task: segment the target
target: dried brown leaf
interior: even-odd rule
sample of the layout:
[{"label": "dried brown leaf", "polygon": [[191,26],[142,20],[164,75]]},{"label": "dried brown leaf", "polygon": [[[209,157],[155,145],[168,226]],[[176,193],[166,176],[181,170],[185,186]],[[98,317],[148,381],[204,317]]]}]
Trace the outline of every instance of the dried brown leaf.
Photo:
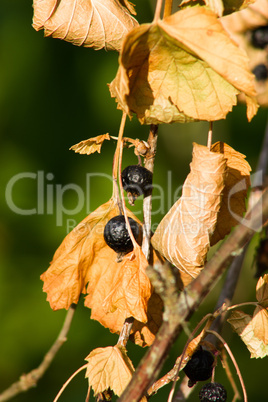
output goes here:
[{"label": "dried brown leaf", "polygon": [[268,345],[265,345],[262,340],[257,338],[254,333],[254,329],[252,323],[252,318],[250,315],[246,314],[242,311],[237,310],[232,312],[231,313],[231,317],[227,321],[230,323],[232,327],[238,334],[246,345],[251,354],[251,358],[262,358],[268,355]]},{"label": "dried brown leaf", "polygon": [[211,246],[215,244],[229,234],[232,228],[238,224],[243,215],[246,210],[246,200],[247,194],[250,184],[250,175],[251,167],[245,159],[244,155],[236,151],[228,145],[222,142],[216,142],[211,148],[211,152],[221,153],[226,160],[227,168],[224,183],[224,190],[222,196],[222,200],[216,227],[210,241]]},{"label": "dried brown leaf", "polygon": [[248,60],[244,52],[240,50],[227,34],[213,12],[205,7],[192,7],[178,12],[162,20],[135,28],[125,39],[120,57],[120,65],[116,77],[110,86],[111,95],[117,98],[120,107],[130,115],[135,112],[142,123],[151,124],[192,121],[197,120],[216,120],[224,118],[236,103],[236,95],[240,92],[245,93],[248,105],[248,119],[250,120],[257,111],[257,106],[255,98],[254,77],[248,67]]},{"label": "dried brown leaf", "polygon": [[256,290],[256,297],[258,301],[259,304],[265,308],[268,308],[268,274],[266,274],[262,277],[260,277],[257,283]]},{"label": "dried brown leaf", "polygon": [[64,308],[68,309],[72,303],[77,303],[81,292],[85,292],[85,288],[89,278],[89,270],[100,250],[106,246],[103,236],[103,229],[108,220],[119,213],[118,209],[112,199],[101,206],[87,217],[66,236],[64,240],[55,253],[50,266],[47,271],[42,274],[41,278],[44,282],[43,291],[47,293],[47,299],[50,303],[51,308],[55,310]]},{"label": "dried brown leaf", "polygon": [[202,5],[206,4],[214,13],[220,17],[243,9],[247,7],[251,4],[255,2],[255,0],[185,0],[180,3],[180,7],[189,5],[194,4],[198,4]]},{"label": "dried brown leaf", "polygon": [[110,136],[107,132],[106,134],[101,135],[84,140],[70,147],[70,150],[72,150],[76,152],[76,153],[85,154],[89,155],[96,152],[100,153],[101,152],[101,148],[105,140],[110,140]]},{"label": "dried brown leaf", "polygon": [[79,46],[92,47],[97,50],[103,48],[107,50],[120,50],[123,37],[133,28],[139,24],[130,14],[129,11],[133,12],[133,6],[126,0],[34,0],[34,8],[33,27],[37,30],[44,29],[45,35],[65,40]]},{"label": "dried brown leaf", "polygon": [[88,361],[86,373],[86,377],[88,378],[89,386],[91,386],[95,395],[110,388],[116,395],[120,396],[126,387],[131,378],[134,371],[134,368],[131,361],[127,355],[125,349],[121,347],[115,346],[113,347],[99,348],[95,349],[87,356],[86,360]]},{"label": "dried brown leaf", "polygon": [[152,238],[152,243],[155,249],[169,261],[182,271],[182,279],[185,286],[198,275],[203,268],[210,245],[210,237],[214,231],[216,226],[224,187],[224,181],[226,173],[226,159],[222,154],[209,151],[207,147],[196,144],[194,144],[193,153],[193,158],[190,166],[191,170],[184,184],[181,197],[173,206],[160,223],[155,233]]},{"label": "dried brown leaf", "polygon": [[268,346],[268,311],[264,308],[261,306],[257,306],[253,313],[252,324],[255,338],[256,337],[264,343],[264,345]]},{"label": "dried brown leaf", "polygon": [[[125,318],[132,316],[136,318],[131,332],[133,341],[141,346],[149,345],[153,342],[154,337],[160,326],[162,321],[162,314],[163,306],[162,301],[159,296],[154,293],[148,299],[148,295],[152,292],[151,286],[143,276],[143,268],[136,265],[136,258],[133,263],[129,265],[129,261],[130,255],[121,262],[117,263],[114,257],[113,250],[107,257],[107,261],[100,253],[96,260],[96,267],[93,265],[87,289],[87,295],[85,299],[85,305],[91,309],[91,318],[98,321],[112,332],[119,333],[124,323]],[[132,279],[133,288],[130,289],[129,283],[124,289],[124,285],[128,278]],[[124,266],[134,267],[134,272],[132,273],[127,269],[124,276]],[[139,280],[140,278],[146,282],[144,287]],[[121,296],[118,301],[114,301],[117,295]],[[157,258],[154,252],[154,263]],[[145,322],[139,322],[140,317]],[[111,302],[115,303],[111,309]],[[122,282],[118,279],[121,278]]]}]

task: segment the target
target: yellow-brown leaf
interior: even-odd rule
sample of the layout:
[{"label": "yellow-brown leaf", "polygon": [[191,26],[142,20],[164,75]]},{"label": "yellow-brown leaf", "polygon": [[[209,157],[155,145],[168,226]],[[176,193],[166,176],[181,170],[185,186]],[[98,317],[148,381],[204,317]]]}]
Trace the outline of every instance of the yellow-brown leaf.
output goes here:
[{"label": "yellow-brown leaf", "polygon": [[250,315],[246,314],[242,311],[237,310],[232,312],[231,313],[231,317],[227,321],[230,323],[232,327],[238,334],[246,345],[251,354],[251,358],[262,358],[268,355],[268,345],[265,345],[262,340],[257,338],[254,333],[254,329],[252,323],[252,318]]},{"label": "yellow-brown leaf", "polygon": [[85,154],[89,155],[96,152],[100,153],[102,145],[105,140],[110,140],[110,137],[108,133],[101,135],[84,140],[70,147],[70,150],[72,150],[80,154]]},{"label": "yellow-brown leaf", "polygon": [[223,14],[225,15],[241,10],[245,8],[250,4],[254,3],[257,0],[185,0],[180,3],[180,7],[184,6],[188,3],[194,2],[202,5],[205,4],[217,15],[221,18]]},{"label": "yellow-brown leaf", "polygon": [[264,307],[264,308],[268,308],[268,274],[266,274],[262,277],[260,277],[257,283],[256,290],[256,297],[260,305]]},{"label": "yellow-brown leaf", "polygon": [[89,384],[92,388],[95,396],[96,395],[110,388],[116,395],[120,396],[126,387],[131,378],[134,371],[134,368],[131,361],[128,357],[125,349],[117,346],[112,347],[100,348],[95,349],[87,356],[86,360],[88,361],[86,374]]},{"label": "yellow-brown leaf", "polygon": [[226,160],[227,168],[224,180],[224,190],[222,196],[222,200],[215,231],[211,237],[210,244],[213,245],[230,233],[232,227],[236,226],[246,210],[246,200],[247,194],[250,184],[250,175],[251,167],[245,159],[246,156],[236,151],[228,145],[222,142],[217,142],[211,147],[211,151],[213,152],[222,154]]},{"label": "yellow-brown leaf", "polygon": [[264,345],[268,346],[268,311],[264,308],[260,306],[257,306],[253,313],[252,324],[255,338],[256,337],[264,343]]},{"label": "yellow-brown leaf", "polygon": [[[130,255],[125,257],[122,262],[118,263],[116,261],[113,250],[108,254],[99,253],[92,267],[87,290],[87,295],[85,299],[85,305],[91,309],[91,318],[98,321],[112,332],[118,333],[121,331],[125,318],[132,316],[136,318],[131,332],[133,341],[141,346],[148,346],[153,342],[154,337],[162,322],[162,317],[163,303],[159,296],[152,292],[151,285],[148,278],[143,275],[143,266],[138,267],[136,258],[128,267],[134,267],[133,274],[128,270],[124,274],[124,266],[129,264]],[[133,287],[125,284],[128,278],[137,279],[132,282]],[[156,254],[153,252],[154,261],[156,261]],[[117,301],[116,295],[122,296]],[[139,282],[140,276],[143,282]],[[139,322],[140,318],[144,322]],[[111,305],[112,301],[115,304]]]},{"label": "yellow-brown leaf", "polygon": [[65,40],[79,46],[92,47],[97,50],[103,48],[107,50],[120,50],[123,37],[129,31],[139,24],[129,13],[129,8],[133,10],[128,1],[112,0],[34,0],[34,8],[33,27],[37,30],[44,29],[45,35]]},{"label": "yellow-brown leaf", "polygon": [[41,278],[44,282],[43,291],[47,293],[47,299],[54,310],[62,309],[63,308],[68,309],[72,303],[77,303],[81,292],[85,292],[85,287],[89,279],[89,270],[96,256],[106,244],[103,238],[103,229],[108,220],[118,214],[118,209],[112,199],[101,206],[87,217],[76,227],[69,233],[55,253],[50,266],[46,272],[41,275]]},{"label": "yellow-brown leaf", "polygon": [[194,278],[198,275],[203,268],[210,245],[210,236],[214,232],[217,222],[224,186],[224,180],[226,173],[226,159],[222,154],[209,151],[207,147],[196,144],[194,144],[191,170],[183,186],[182,195],[159,224],[155,233],[152,238],[152,243],[155,249],[169,261],[182,271],[182,280],[185,286]]},{"label": "yellow-brown leaf", "polygon": [[194,120],[216,120],[224,118],[236,103],[236,95],[240,92],[244,92],[248,100],[248,115],[249,121],[257,111],[257,104],[255,99],[254,78],[248,67],[248,60],[244,52],[239,49],[227,34],[213,12],[204,7],[192,7],[178,12],[162,20],[135,28],[125,39],[120,57],[120,64],[116,78],[110,85],[111,95],[117,98],[120,107],[130,115],[135,112],[141,123],[150,124],[193,121]]}]

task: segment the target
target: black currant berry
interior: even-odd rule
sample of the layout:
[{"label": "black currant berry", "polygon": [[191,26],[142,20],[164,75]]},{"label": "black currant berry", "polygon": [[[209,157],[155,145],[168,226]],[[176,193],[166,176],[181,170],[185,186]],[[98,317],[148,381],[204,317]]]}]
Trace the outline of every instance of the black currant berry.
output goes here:
[{"label": "black currant berry", "polygon": [[[123,215],[118,215],[109,220],[106,225],[104,229],[104,239],[107,245],[111,248],[118,253],[125,253],[125,254],[133,250],[133,245],[127,229],[125,219]],[[132,218],[128,218],[135,239],[137,240],[139,236],[139,225]]]},{"label": "black currant berry", "polygon": [[212,354],[208,351],[204,350],[202,348],[193,353],[191,358],[186,365],[183,370],[190,380],[188,386],[192,386],[198,381],[206,381],[211,377],[213,368],[214,358]]},{"label": "black currant berry", "polygon": [[260,26],[251,32],[251,42],[253,46],[257,48],[264,49],[268,44],[268,26]]},{"label": "black currant berry", "polygon": [[226,390],[222,384],[214,382],[215,383],[208,383],[204,385],[201,389],[199,393],[199,397],[200,401],[205,402],[225,402],[227,399],[227,394]]},{"label": "black currant berry", "polygon": [[130,203],[133,204],[136,198],[144,193],[145,195],[152,189],[152,173],[147,169],[139,165],[130,165],[123,170],[121,174],[122,182],[124,190],[127,191]]},{"label": "black currant berry", "polygon": [[264,64],[258,64],[252,71],[253,75],[254,74],[257,81],[265,81],[268,77],[268,73],[267,66]]}]

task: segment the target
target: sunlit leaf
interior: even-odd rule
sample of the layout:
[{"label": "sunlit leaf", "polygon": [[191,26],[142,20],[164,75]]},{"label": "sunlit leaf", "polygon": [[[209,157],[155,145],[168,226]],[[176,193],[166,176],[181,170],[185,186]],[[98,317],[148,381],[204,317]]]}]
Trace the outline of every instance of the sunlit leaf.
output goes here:
[{"label": "sunlit leaf", "polygon": [[103,236],[103,229],[108,220],[119,213],[118,208],[112,199],[101,206],[87,217],[67,235],[62,243],[56,251],[50,266],[46,272],[41,275],[41,278],[44,282],[43,291],[47,293],[47,299],[50,303],[51,308],[55,310],[64,308],[68,309],[71,304],[78,302],[81,292],[85,292],[85,288],[88,281],[90,268],[101,249],[106,246]]},{"label": "sunlit leaf", "polygon": [[257,306],[254,311],[252,321],[252,325],[255,337],[256,337],[264,343],[264,345],[268,345],[268,311],[264,308],[260,306]]},{"label": "sunlit leaf", "polygon": [[[91,309],[91,318],[98,321],[112,332],[119,333],[124,323],[125,318],[132,316],[136,318],[131,332],[133,341],[142,346],[150,345],[153,341],[154,337],[160,326],[162,321],[162,317],[163,303],[159,296],[153,293],[149,279],[143,275],[143,265],[138,266],[136,257],[132,262],[133,252],[125,257],[122,262],[117,263],[114,257],[114,253],[112,249],[110,253],[103,257],[101,253],[97,256],[95,264],[92,268],[87,290],[87,295],[85,299],[85,305]],[[153,262],[157,261],[156,255],[153,251]],[[132,281],[132,286],[125,285],[128,280]],[[133,272],[129,271],[133,267]]]},{"label": "sunlit leaf", "polygon": [[182,190],[182,196],[172,207],[159,224],[155,233],[152,238],[152,244],[164,257],[182,271],[182,279],[185,286],[198,275],[203,268],[210,245],[210,237],[214,231],[216,226],[224,187],[224,181],[226,173],[226,158],[220,153],[216,153],[209,151],[207,147],[196,144],[194,144],[193,153],[193,158],[191,164],[191,171],[187,177]]},{"label": "sunlit leaf", "polygon": [[260,305],[264,307],[264,308],[268,308],[268,274],[266,274],[262,277],[260,277],[257,283],[256,290],[256,297]]},{"label": "sunlit leaf", "polygon": [[102,145],[105,140],[110,140],[110,137],[108,133],[101,135],[84,140],[70,147],[70,150],[72,150],[76,152],[76,153],[85,154],[89,155],[95,152],[96,152],[100,153]]},{"label": "sunlit leaf", "polygon": [[86,360],[88,361],[86,373],[86,377],[88,378],[89,386],[91,386],[95,395],[104,391],[110,388],[116,395],[120,396],[126,387],[131,378],[134,371],[134,368],[131,361],[128,357],[124,348],[116,346],[112,347],[100,348],[95,349],[87,356]]},{"label": "sunlit leaf", "polygon": [[236,151],[228,145],[222,142],[217,142],[211,147],[211,151],[222,154],[226,159],[227,168],[224,180],[224,188],[221,205],[215,230],[210,240],[211,246],[215,244],[229,234],[232,228],[238,224],[243,215],[246,210],[246,200],[247,194],[250,184],[250,175],[251,167],[245,159],[246,156]]},{"label": "sunlit leaf", "polygon": [[238,334],[247,347],[251,354],[251,358],[262,358],[268,355],[268,345],[265,345],[262,340],[257,338],[254,333],[254,329],[252,323],[252,318],[250,315],[246,314],[242,311],[237,310],[231,312],[231,317],[227,320],[231,325],[232,327]]},{"label": "sunlit leaf", "polygon": [[45,35],[65,40],[79,46],[92,47],[97,50],[103,48],[107,50],[120,50],[123,37],[133,28],[139,24],[130,14],[129,9],[132,13],[134,10],[130,3],[126,0],[34,0],[34,8],[33,27],[37,30],[44,29]]},{"label": "sunlit leaf", "polygon": [[193,5],[198,4],[202,5],[206,4],[214,13],[220,17],[222,17],[222,15],[226,15],[243,9],[247,7],[251,4],[255,2],[255,0],[184,0],[180,3],[180,7],[181,7],[193,4]]},{"label": "sunlit leaf", "polygon": [[244,52],[240,50],[227,34],[213,12],[205,7],[194,7],[179,11],[162,20],[135,28],[125,39],[120,57],[120,66],[116,77],[110,86],[111,95],[117,99],[119,106],[130,115],[136,113],[141,122],[147,124],[182,122],[193,120],[216,120],[224,118],[236,103],[236,95],[240,92],[244,92],[247,99],[249,121],[257,111],[257,104],[255,99],[254,78],[248,67],[248,60]]}]

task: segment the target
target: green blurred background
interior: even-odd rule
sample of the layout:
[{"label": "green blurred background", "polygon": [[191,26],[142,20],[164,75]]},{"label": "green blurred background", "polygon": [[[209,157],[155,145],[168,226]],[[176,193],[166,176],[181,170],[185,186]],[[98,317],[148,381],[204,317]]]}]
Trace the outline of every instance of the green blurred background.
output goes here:
[{"label": "green blurred background", "polygon": [[[77,154],[68,150],[70,146],[84,139],[108,132],[115,137],[118,132],[121,114],[111,98],[106,84],[112,81],[117,69],[118,54],[76,47],[62,41],[43,37],[43,32],[35,32],[31,26],[32,14],[32,0],[2,0],[0,18],[0,131],[1,138],[0,159],[1,190],[0,207],[1,214],[0,233],[1,240],[0,269],[0,392],[18,379],[22,373],[26,373],[38,365],[58,334],[65,316],[65,311],[52,312],[42,290],[40,274],[46,270],[54,252],[68,232],[68,225],[80,222],[90,212],[108,200],[111,195],[111,182],[105,177],[96,176],[87,187],[87,174],[97,173],[111,175],[113,154],[116,144],[111,141],[104,144],[102,152],[89,157]],[[116,344],[117,338],[97,322],[90,320],[90,312],[80,301],[66,342],[37,387],[14,398],[13,402],[38,401],[43,402],[52,401],[62,385],[74,371],[84,364],[84,359],[92,349]],[[158,223],[171,204],[174,192],[183,182],[189,170],[193,140],[205,145],[208,128],[208,123],[161,126],[160,131],[154,181],[163,190],[164,198],[155,199],[153,206],[153,223]],[[245,106],[237,106],[227,119],[214,125],[214,141],[222,140],[246,155],[254,171],[261,145],[266,122],[267,110],[260,110],[251,124],[247,123]],[[44,202],[44,213],[21,215],[11,210],[5,197],[5,189],[15,175],[26,172],[33,174],[44,174],[43,192],[46,197],[48,191],[54,191],[52,213],[47,213],[47,204]],[[250,360],[249,353],[238,337],[226,326],[224,335],[237,359],[248,391],[249,401],[267,401],[266,383],[268,364],[268,359]],[[256,281],[253,277],[252,261],[257,240],[257,235],[249,249],[234,302],[242,302],[254,299]],[[26,178],[14,184],[12,198],[17,207],[24,209],[36,208],[38,201],[37,180]],[[73,183],[85,190],[89,187],[90,197],[82,208],[76,208],[79,200],[74,190],[65,191],[63,195],[63,207],[72,214],[63,214],[61,226],[58,219],[56,189],[64,189],[69,183]],[[86,400],[87,384],[82,371],[71,383],[59,400],[65,402]],[[218,297],[222,283],[222,278],[190,322],[191,329],[208,312],[212,311]],[[135,118],[126,126],[126,135],[133,138],[147,139],[148,127],[141,127]],[[152,19],[152,10],[149,1],[137,0],[138,20],[146,23]],[[163,373],[171,368],[176,357],[181,353],[186,338],[183,334],[173,347]],[[129,355],[135,367],[145,351],[129,342]],[[220,363],[216,371],[216,380],[224,383],[232,400],[232,391]],[[123,166],[137,162],[132,150],[127,150],[124,155]],[[168,385],[151,400],[165,401],[170,390]],[[197,401],[198,384],[197,390],[190,396],[189,401]],[[240,389],[237,377],[230,362],[233,374]],[[140,200],[134,210],[139,211],[141,207]],[[154,195],[160,195],[160,189]]]}]

